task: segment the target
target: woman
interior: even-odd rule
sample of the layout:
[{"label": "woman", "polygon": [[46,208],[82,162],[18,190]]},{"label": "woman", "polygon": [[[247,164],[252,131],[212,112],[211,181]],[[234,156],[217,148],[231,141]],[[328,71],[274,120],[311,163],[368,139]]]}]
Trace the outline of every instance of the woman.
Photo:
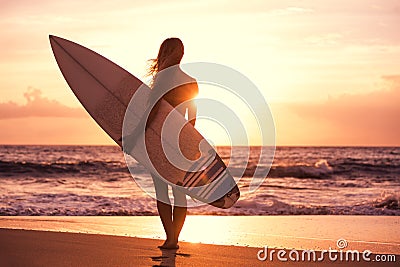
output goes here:
[{"label": "woman", "polygon": [[[152,92],[149,99],[157,101],[160,96],[180,112],[184,117],[187,111],[187,117],[189,121],[193,126],[195,125],[197,109],[193,100],[198,92],[197,81],[182,71],[179,66],[184,53],[184,47],[182,41],[177,38],[168,38],[161,44],[157,58],[152,60],[150,65],[148,74],[153,77],[152,86]],[[178,239],[186,217],[187,207],[186,195],[173,186],[172,188],[174,199],[174,205],[172,206],[168,194],[168,184],[158,176],[152,174],[157,200],[157,207],[166,235],[166,241],[158,248],[165,249],[178,249]],[[157,112],[157,103],[150,114],[147,123],[148,126]],[[178,83],[177,87],[172,86]]]}]

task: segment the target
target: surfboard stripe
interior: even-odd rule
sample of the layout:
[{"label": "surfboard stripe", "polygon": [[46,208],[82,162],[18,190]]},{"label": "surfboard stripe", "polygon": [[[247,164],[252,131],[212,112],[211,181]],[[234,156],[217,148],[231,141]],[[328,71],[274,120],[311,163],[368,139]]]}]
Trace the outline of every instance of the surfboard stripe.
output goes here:
[{"label": "surfboard stripe", "polygon": [[[195,177],[195,175],[199,173],[199,171],[194,171],[192,170],[198,169],[202,169],[204,165],[206,165],[209,160],[213,160],[213,157],[214,153],[213,149],[208,150],[208,155],[209,153],[210,157],[203,158],[202,161],[196,160],[196,162],[189,168],[188,172],[183,179],[183,184],[187,187],[191,179]],[[199,168],[198,165],[201,164],[201,165]]]},{"label": "surfboard stripe", "polygon": [[[230,174],[225,170],[225,174],[219,178],[221,179],[219,183],[217,183],[219,184],[213,187],[211,191],[210,190],[207,196],[206,194],[206,198],[212,197],[210,196],[217,190],[220,185],[226,181],[230,178]],[[228,192],[225,193],[225,195],[231,191],[232,189],[231,187]]]},{"label": "surfboard stripe", "polygon": [[[193,186],[196,182],[207,169],[210,165],[214,164],[215,158],[206,168],[200,171],[194,172],[192,172],[190,177],[185,183],[184,181],[184,186],[189,187]],[[211,158],[206,158],[206,160],[200,163],[201,164],[198,168],[201,169],[208,163]],[[197,165],[196,167],[193,168],[197,168]]]},{"label": "surfboard stripe", "polygon": [[190,167],[189,171],[193,171],[191,172],[195,174],[198,173],[200,172],[198,171],[194,171],[197,169],[202,169],[204,166],[205,165],[210,161],[214,160],[214,158],[212,157],[208,157],[206,158],[202,158],[204,159],[200,161],[198,160]]},{"label": "surfboard stripe", "polygon": [[[200,194],[204,193],[204,192],[209,190],[215,185],[214,180],[219,177],[224,170],[223,166],[221,169],[221,167],[217,169],[214,169],[214,173],[208,178],[210,179],[206,185],[204,185],[203,186],[198,193]],[[198,186],[202,186],[203,185],[198,185]]]},{"label": "surfboard stripe", "polygon": [[[191,186],[201,186],[201,185],[210,183],[211,181],[210,182],[208,178],[210,175],[209,176],[210,171],[211,173],[216,170],[215,167],[220,167],[224,168],[224,166],[219,165],[217,160],[214,160],[201,174],[196,180],[196,182]],[[205,184],[203,181],[205,176],[207,181]]]},{"label": "surfboard stripe", "polygon": [[213,178],[214,181],[213,181],[212,185],[208,187],[206,191],[203,193],[207,195],[207,191],[208,192],[214,188],[216,186],[218,186],[219,182],[224,178],[221,178],[225,175],[224,172],[227,169],[223,169],[217,173]]},{"label": "surfboard stripe", "polygon": [[[211,196],[211,194],[215,192],[218,187],[225,181],[225,179],[229,178],[230,177],[226,175],[229,173],[226,172],[226,168],[225,170],[225,174],[221,177],[220,176],[220,180],[216,183],[215,184],[205,196],[204,198],[207,199]],[[226,193],[228,193],[227,191]]]},{"label": "surfboard stripe", "polygon": [[[200,172],[198,174],[196,178],[197,179],[192,179],[192,182],[189,187],[195,187],[210,183],[212,181],[208,181],[208,176],[209,178],[208,172],[209,174],[211,169],[212,171],[214,167],[218,166],[223,168],[225,167],[218,164],[219,163],[218,160],[214,160],[207,168]],[[207,182],[204,183],[203,181],[206,176],[207,180],[206,178]]]},{"label": "surfboard stripe", "polygon": [[211,178],[208,179],[210,179],[210,183],[217,179],[219,175],[221,175],[222,172],[226,170],[227,169],[222,167],[222,168],[221,172],[219,169]]},{"label": "surfboard stripe", "polygon": [[213,177],[210,177],[210,182],[203,186],[203,187],[199,192],[200,197],[204,193],[209,190],[210,187],[212,187],[212,182],[211,180],[214,180],[215,177],[219,176],[219,175],[223,170],[225,168],[221,167],[214,173],[215,174],[211,176]]},{"label": "surfboard stripe", "polygon": [[[184,176],[184,181],[183,185],[186,187],[188,187],[191,183],[193,178],[195,178],[198,173],[202,171],[197,171],[199,172],[188,172],[186,176],[185,178]],[[201,169],[207,162],[207,161],[200,163],[202,164],[200,168],[198,169]],[[196,166],[190,169],[196,169],[198,164],[197,165],[197,161],[195,164]]]},{"label": "surfboard stripe", "polygon": [[[215,160],[212,165],[209,166],[204,172],[198,180],[198,182],[193,186],[201,186],[204,184],[208,184],[212,182],[210,179],[210,176],[213,176],[214,173],[219,171],[219,168],[224,168],[224,165],[219,164],[218,165],[219,161]],[[203,179],[206,178],[207,182],[205,183],[201,180],[205,180]]]}]

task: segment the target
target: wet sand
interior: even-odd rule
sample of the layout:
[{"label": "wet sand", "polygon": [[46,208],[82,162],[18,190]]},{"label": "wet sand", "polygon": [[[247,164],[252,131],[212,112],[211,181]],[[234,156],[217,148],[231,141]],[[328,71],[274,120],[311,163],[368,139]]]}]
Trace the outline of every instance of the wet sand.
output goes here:
[{"label": "wet sand", "polygon": [[[70,216],[41,216],[37,217],[3,216],[0,220],[0,266],[326,266],[397,266],[400,261],[400,218],[395,216],[188,216],[182,234],[182,241],[177,251],[162,251],[156,247],[162,243],[164,235],[158,216],[111,216],[107,217],[87,216],[82,217]],[[360,261],[346,262],[346,254],[348,250],[360,252]],[[336,250],[344,252],[342,261],[339,253],[333,254],[333,258],[338,254],[338,260],[331,260],[327,252],[321,257],[322,250]],[[377,262],[379,255],[384,255],[388,261],[388,255],[394,255],[396,262]],[[316,254],[315,259],[308,260],[308,253],[302,261],[302,255],[308,250],[314,250]],[[368,261],[361,259],[365,250],[372,251],[371,255],[367,254]],[[259,260],[257,254],[261,258],[265,258],[265,247],[267,251],[266,261]],[[338,247],[338,241],[346,242],[342,248]],[[294,262],[297,252],[300,261]],[[278,255],[287,260],[286,262],[279,260]]]},{"label": "wet sand", "polygon": [[[159,240],[129,237],[87,234],[67,233],[19,230],[0,229],[0,260],[3,266],[267,266],[375,266],[396,266],[396,263],[356,262],[332,262],[326,256],[323,262],[296,262],[290,261],[282,262],[275,258],[271,261],[260,261],[257,257],[260,248],[233,246],[211,245],[183,242],[177,251],[171,250],[162,251],[156,247],[162,242]],[[398,255],[395,261],[400,262],[400,258]],[[286,259],[290,253],[286,249]],[[320,252],[316,256],[320,258]],[[370,254],[371,259],[375,256]]]},{"label": "wet sand", "polygon": [[[375,253],[385,253],[400,254],[400,216],[394,216],[199,216],[187,216],[186,221],[179,240],[194,243],[203,243],[207,244],[245,246],[260,248],[266,246],[270,247],[322,250],[331,248],[336,250],[338,240],[346,240],[346,249],[369,250]],[[165,234],[158,216],[0,216],[0,228],[52,231],[98,234],[156,239],[163,239]]]}]

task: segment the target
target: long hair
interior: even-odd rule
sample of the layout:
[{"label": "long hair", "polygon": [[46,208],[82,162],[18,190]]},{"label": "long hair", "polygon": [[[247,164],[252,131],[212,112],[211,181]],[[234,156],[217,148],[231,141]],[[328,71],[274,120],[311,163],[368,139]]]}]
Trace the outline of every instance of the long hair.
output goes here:
[{"label": "long hair", "polygon": [[149,65],[148,69],[147,76],[152,76],[154,81],[155,75],[160,71],[171,66],[179,64],[183,56],[184,52],[184,47],[182,41],[178,38],[169,38],[164,40],[161,45],[156,59],[149,59]]}]

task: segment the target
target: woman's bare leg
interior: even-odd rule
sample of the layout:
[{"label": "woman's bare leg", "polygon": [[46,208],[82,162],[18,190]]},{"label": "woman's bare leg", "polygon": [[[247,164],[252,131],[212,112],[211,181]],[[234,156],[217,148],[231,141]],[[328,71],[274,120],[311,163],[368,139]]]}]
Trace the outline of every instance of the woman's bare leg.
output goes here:
[{"label": "woman's bare leg", "polygon": [[177,243],[175,240],[175,232],[173,223],[172,208],[168,194],[168,185],[158,177],[153,176],[153,181],[155,188],[157,200],[157,209],[162,223],[166,234],[166,240],[160,248],[175,248]]},{"label": "woman's bare leg", "polygon": [[158,200],[157,201],[157,206],[158,212],[164,228],[166,235],[166,240],[162,246],[160,247],[165,248],[173,248],[176,246],[177,242],[175,242],[175,232],[172,215],[172,209],[171,205]]},{"label": "woman's bare leg", "polygon": [[187,204],[186,195],[174,187],[172,188],[174,197],[173,217],[174,239],[177,245],[180,233],[183,227],[185,220],[187,212]]}]

